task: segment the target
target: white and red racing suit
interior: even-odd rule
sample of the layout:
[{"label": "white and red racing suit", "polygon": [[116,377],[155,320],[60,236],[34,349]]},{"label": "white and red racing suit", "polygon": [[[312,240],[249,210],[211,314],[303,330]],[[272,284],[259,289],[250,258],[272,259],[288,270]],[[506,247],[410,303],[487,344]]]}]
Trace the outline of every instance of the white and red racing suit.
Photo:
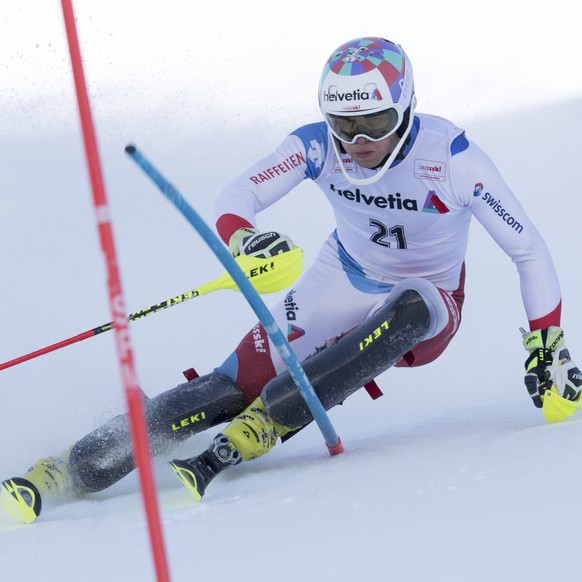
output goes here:
[{"label": "white and red racing suit", "polygon": [[[327,342],[358,326],[395,288],[416,287],[430,306],[432,325],[424,341],[403,357],[398,366],[419,366],[438,358],[458,329],[464,297],[464,265],[471,219],[475,217],[517,266],[524,308],[532,330],[560,324],[561,294],[552,258],[544,241],[489,157],[451,122],[435,116],[416,113],[411,134],[400,157],[376,183],[356,187],[343,176],[324,121],[300,127],[285,138],[275,151],[254,165],[223,190],[216,201],[217,229],[225,243],[239,227],[256,227],[256,214],[282,198],[306,178],[314,181],[327,198],[333,210],[337,227],[327,239],[314,263],[272,311],[275,318],[301,361]],[[220,368],[240,386],[249,402],[259,395],[262,387],[285,367],[259,323],[246,336]],[[347,173],[358,179],[370,177],[376,170],[361,168],[345,153],[342,160]]]}]

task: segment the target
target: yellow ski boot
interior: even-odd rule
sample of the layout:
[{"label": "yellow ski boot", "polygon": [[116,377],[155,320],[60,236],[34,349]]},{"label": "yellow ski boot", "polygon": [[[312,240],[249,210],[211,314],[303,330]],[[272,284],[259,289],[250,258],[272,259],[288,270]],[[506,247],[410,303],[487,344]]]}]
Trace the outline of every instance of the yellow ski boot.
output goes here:
[{"label": "yellow ski boot", "polygon": [[231,422],[224,431],[216,436],[208,449],[198,456],[182,460],[176,459],[170,462],[172,468],[183,483],[191,492],[197,501],[201,500],[210,481],[223,470],[228,467],[239,463],[243,460],[248,461],[268,453],[273,447],[279,437],[283,436],[292,430],[277,423],[270,417],[260,397]]},{"label": "yellow ski boot", "polygon": [[42,509],[42,499],[44,498],[56,504],[62,503],[75,496],[76,491],[70,475],[68,462],[69,450],[60,455],[41,459],[34,464],[22,477],[14,477],[0,483],[0,504],[12,515],[25,523],[31,523],[37,519]]}]

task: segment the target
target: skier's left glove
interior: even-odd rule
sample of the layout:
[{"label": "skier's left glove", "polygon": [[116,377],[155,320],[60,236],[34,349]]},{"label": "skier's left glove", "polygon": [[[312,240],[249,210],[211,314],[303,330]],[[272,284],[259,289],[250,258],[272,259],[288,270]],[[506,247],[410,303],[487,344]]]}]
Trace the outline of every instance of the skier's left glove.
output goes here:
[{"label": "skier's left glove", "polygon": [[261,233],[256,229],[244,227],[236,231],[231,237],[229,241],[229,249],[232,255],[236,257],[242,254],[264,259],[292,250],[295,246],[289,237],[274,231],[265,232]]},{"label": "skier's left glove", "polygon": [[[582,383],[582,374],[577,366],[571,359],[569,352],[564,343],[564,333],[561,327],[551,327],[531,332],[526,332],[522,329],[523,344],[529,355],[525,363],[525,384],[529,394],[537,408],[544,408],[544,399],[548,399],[547,390],[563,399],[575,403],[579,403],[581,399]],[[569,406],[565,407],[576,411],[576,406]]]}]

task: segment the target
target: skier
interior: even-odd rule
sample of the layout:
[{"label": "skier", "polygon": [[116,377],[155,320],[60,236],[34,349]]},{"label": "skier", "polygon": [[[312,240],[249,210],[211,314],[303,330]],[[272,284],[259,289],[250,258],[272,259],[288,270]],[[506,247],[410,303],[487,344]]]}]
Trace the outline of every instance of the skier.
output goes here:
[{"label": "skier", "polygon": [[[276,321],[286,333],[326,410],[336,405],[391,366],[412,367],[428,364],[441,355],[459,328],[464,298],[465,262],[470,221],[474,216],[517,266],[529,331],[521,330],[527,354],[525,384],[535,406],[552,408],[553,421],[573,413],[580,404],[582,377],[565,346],[561,320],[561,296],[558,278],[545,242],[489,157],[453,123],[432,115],[417,113],[412,68],[402,47],[382,38],[364,37],[347,42],[334,51],[325,64],[319,87],[319,104],[324,120],[297,128],[272,153],[254,165],[221,192],[216,202],[217,231],[234,255],[245,254],[267,257],[293,249],[292,239],[277,232],[259,232],[255,216],[308,178],[317,184],[333,208],[337,226],[324,243],[315,262],[273,311]],[[261,324],[256,324],[219,368],[146,401],[146,416],[154,454],[208,427],[231,421],[200,456],[170,462],[173,469],[197,499],[202,497],[209,482],[223,469],[269,452],[279,438],[285,439],[312,421],[311,415]],[[134,469],[126,415],[121,415],[80,440],[63,455],[38,461],[23,477],[4,480],[1,493],[32,522],[40,511],[41,496],[56,500],[104,489]]]}]

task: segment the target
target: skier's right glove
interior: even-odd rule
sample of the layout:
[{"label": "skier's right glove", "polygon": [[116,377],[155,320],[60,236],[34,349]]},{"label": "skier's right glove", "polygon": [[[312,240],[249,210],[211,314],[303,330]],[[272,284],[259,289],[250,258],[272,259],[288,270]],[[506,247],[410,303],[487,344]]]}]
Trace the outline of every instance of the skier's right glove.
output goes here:
[{"label": "skier's right glove", "polygon": [[256,229],[244,227],[236,231],[231,237],[229,241],[229,249],[234,258],[242,254],[264,259],[289,251],[295,247],[292,241],[288,236],[272,231],[261,233]]},{"label": "skier's right glove", "polygon": [[[562,399],[575,403],[579,403],[581,399],[582,381],[582,374],[577,366],[571,359],[569,352],[564,343],[564,333],[561,327],[549,327],[549,328],[526,333],[522,328],[523,344],[529,355],[525,363],[526,374],[525,379],[526,388],[536,407],[544,408],[544,400],[547,396],[547,391],[551,391]],[[568,407],[575,411],[576,407]]]}]

